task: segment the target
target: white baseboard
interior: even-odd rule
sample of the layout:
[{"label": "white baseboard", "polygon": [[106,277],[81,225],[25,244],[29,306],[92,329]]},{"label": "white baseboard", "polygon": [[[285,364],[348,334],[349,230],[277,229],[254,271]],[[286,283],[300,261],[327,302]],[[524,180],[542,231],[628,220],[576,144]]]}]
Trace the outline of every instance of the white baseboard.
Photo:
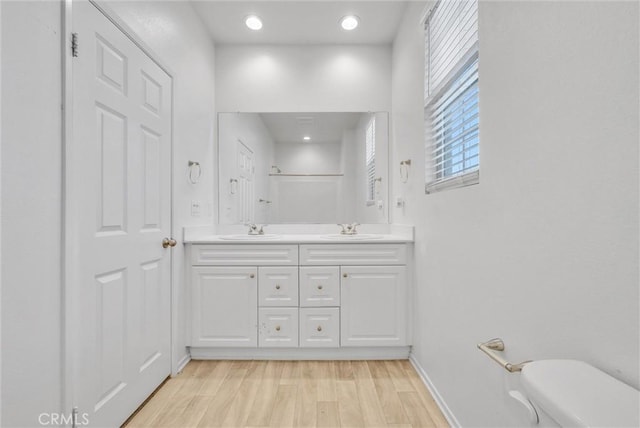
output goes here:
[{"label": "white baseboard", "polygon": [[183,370],[186,366],[191,360],[191,356],[187,352],[178,363],[176,372],[172,375],[176,375],[183,371]]},{"label": "white baseboard", "polygon": [[425,371],[418,362],[413,354],[409,354],[409,360],[434,399],[436,403],[452,428],[458,428],[461,426],[434,385]]},{"label": "white baseboard", "polygon": [[408,359],[410,347],[388,347],[314,348],[219,348],[190,347],[191,358],[195,360],[220,359],[228,359],[243,360],[252,359],[275,360],[375,360]]}]

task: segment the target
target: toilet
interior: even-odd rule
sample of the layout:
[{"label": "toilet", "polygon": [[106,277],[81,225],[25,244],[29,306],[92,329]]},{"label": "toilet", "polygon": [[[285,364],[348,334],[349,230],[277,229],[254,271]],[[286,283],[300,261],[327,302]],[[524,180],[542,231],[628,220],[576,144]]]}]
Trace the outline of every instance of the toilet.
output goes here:
[{"label": "toilet", "polygon": [[620,381],[598,369],[582,361],[574,360],[540,360],[527,363],[523,368],[521,374],[521,383],[526,396],[538,415],[542,414],[547,416],[538,420],[550,419],[562,427],[640,427],[640,391]]}]

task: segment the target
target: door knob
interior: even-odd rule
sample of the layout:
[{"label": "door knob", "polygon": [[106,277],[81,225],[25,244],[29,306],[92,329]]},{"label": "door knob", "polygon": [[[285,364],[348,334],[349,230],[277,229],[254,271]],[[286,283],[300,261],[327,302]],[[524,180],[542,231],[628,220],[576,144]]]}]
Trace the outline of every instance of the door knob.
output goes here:
[{"label": "door knob", "polygon": [[163,248],[174,247],[177,245],[177,241],[175,239],[171,238],[166,238],[166,237],[162,240],[162,244]]}]

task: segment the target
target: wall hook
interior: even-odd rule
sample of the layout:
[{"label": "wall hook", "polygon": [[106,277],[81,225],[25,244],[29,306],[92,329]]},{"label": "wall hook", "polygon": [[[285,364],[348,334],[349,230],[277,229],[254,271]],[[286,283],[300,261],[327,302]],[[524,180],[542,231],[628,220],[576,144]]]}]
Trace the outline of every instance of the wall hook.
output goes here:
[{"label": "wall hook", "polygon": [[201,175],[202,172],[201,167],[199,162],[189,160],[188,163],[188,181],[192,184],[196,184],[199,182]]},{"label": "wall hook", "polygon": [[238,182],[238,180],[234,178],[231,178],[229,181],[229,194],[232,195],[236,194],[237,190]]}]

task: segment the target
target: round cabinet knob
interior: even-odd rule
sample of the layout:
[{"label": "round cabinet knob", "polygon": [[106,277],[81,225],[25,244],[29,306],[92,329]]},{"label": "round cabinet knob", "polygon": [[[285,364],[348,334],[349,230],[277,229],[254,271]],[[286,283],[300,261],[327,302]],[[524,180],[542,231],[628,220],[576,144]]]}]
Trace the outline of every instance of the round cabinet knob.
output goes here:
[{"label": "round cabinet knob", "polygon": [[318,285],[317,288],[318,290],[322,290],[323,289],[323,285]]},{"label": "round cabinet knob", "polygon": [[344,273],[343,276],[345,278],[349,277],[348,276],[347,273]]},{"label": "round cabinet knob", "polygon": [[276,285],[275,288],[277,290],[278,290],[282,287],[280,285]]},{"label": "round cabinet knob", "polygon": [[250,278],[253,278],[251,279],[255,278],[255,274],[250,274]]},{"label": "round cabinet knob", "polygon": [[279,325],[275,327],[275,330],[279,332],[281,329],[281,328]]},{"label": "round cabinet knob", "polygon": [[317,329],[318,332],[321,332],[322,330],[322,326],[318,326]]}]

